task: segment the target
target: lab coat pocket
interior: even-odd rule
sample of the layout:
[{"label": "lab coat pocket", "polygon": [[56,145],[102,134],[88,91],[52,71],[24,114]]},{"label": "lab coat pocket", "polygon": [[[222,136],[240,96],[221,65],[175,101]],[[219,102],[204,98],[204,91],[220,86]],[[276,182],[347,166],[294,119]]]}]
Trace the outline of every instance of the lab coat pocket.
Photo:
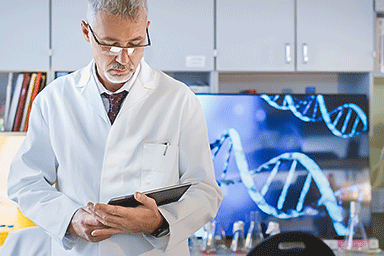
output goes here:
[{"label": "lab coat pocket", "polygon": [[178,146],[170,145],[166,143],[145,143],[143,150],[142,166],[141,177],[141,186],[142,190],[146,190],[151,189],[162,187],[169,185],[177,184],[179,178],[177,165],[178,157]]}]

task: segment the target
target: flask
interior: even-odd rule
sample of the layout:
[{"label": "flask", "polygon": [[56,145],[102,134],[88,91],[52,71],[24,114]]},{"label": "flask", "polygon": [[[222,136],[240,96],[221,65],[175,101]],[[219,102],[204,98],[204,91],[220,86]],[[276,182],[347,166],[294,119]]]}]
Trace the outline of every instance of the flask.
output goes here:
[{"label": "flask", "polygon": [[189,248],[191,255],[198,255],[200,254],[201,246],[201,241],[202,241],[201,237],[197,236],[197,235],[195,232],[188,240]]},{"label": "flask", "polygon": [[220,223],[216,221],[215,226],[215,231],[214,235],[215,241],[216,250],[218,254],[224,254],[229,253],[228,250],[229,249],[226,245],[226,236],[225,232]]},{"label": "flask", "polygon": [[263,238],[262,229],[261,230],[260,220],[260,216],[259,212],[253,210],[250,214],[250,224],[245,241],[245,246],[246,250],[250,250],[258,244]]},{"label": "flask", "polygon": [[350,201],[350,214],[348,222],[348,233],[343,242],[341,248],[342,250],[352,252],[363,252],[369,250],[369,242],[364,228],[359,216],[361,207],[360,203],[356,201]]},{"label": "flask", "polygon": [[247,252],[244,246],[245,246],[244,231],[244,222],[240,220],[240,221],[235,222],[233,226],[233,236],[230,249],[233,254],[246,254]]},{"label": "flask", "polygon": [[280,233],[281,231],[280,232],[280,227],[278,222],[270,221],[268,224],[268,225],[267,229],[265,233],[270,236],[272,236]]},{"label": "flask", "polygon": [[206,255],[211,255],[216,254],[215,236],[216,222],[214,219],[213,221],[209,222],[204,225],[204,230],[205,230],[203,238],[203,242],[202,249],[200,252],[201,254]]}]

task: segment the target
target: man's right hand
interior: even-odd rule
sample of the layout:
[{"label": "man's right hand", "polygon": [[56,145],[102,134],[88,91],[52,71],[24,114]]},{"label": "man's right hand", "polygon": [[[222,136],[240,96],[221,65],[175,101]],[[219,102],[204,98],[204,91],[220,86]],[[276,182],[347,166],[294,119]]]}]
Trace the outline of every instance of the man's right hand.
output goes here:
[{"label": "man's right hand", "polygon": [[92,236],[91,234],[96,228],[97,230],[104,229],[108,229],[108,227],[104,225],[97,220],[92,213],[88,212],[86,206],[85,208],[81,208],[76,211],[72,218],[69,226],[67,231],[72,235],[77,236],[90,242],[99,242],[105,240],[113,235],[97,236]]}]

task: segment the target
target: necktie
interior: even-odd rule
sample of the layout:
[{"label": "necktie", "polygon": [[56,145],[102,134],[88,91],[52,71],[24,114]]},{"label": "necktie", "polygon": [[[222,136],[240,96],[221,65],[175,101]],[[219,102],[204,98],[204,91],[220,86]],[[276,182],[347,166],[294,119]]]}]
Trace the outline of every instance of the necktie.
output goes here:
[{"label": "necktie", "polygon": [[113,94],[109,95],[105,93],[103,94],[105,97],[109,99],[109,107],[108,116],[111,122],[112,125],[120,109],[122,103],[128,93],[127,91],[122,91],[122,92],[115,94]]}]

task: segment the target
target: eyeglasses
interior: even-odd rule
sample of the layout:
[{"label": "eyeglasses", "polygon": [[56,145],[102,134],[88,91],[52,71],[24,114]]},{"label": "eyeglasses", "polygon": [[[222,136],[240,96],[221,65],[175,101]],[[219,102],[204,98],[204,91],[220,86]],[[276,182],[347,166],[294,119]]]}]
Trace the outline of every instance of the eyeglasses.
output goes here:
[{"label": "eyeglasses", "polygon": [[98,40],[93,31],[89,23],[86,24],[89,26],[89,27],[95,41],[101,48],[101,51],[106,54],[112,55],[116,55],[120,54],[123,49],[126,49],[128,53],[128,55],[132,55],[136,47],[137,48],[142,47],[146,47],[151,45],[148,29],[149,28],[146,28],[147,42],[147,44],[143,45],[138,45],[126,47],[122,47],[114,46],[102,43]]}]

